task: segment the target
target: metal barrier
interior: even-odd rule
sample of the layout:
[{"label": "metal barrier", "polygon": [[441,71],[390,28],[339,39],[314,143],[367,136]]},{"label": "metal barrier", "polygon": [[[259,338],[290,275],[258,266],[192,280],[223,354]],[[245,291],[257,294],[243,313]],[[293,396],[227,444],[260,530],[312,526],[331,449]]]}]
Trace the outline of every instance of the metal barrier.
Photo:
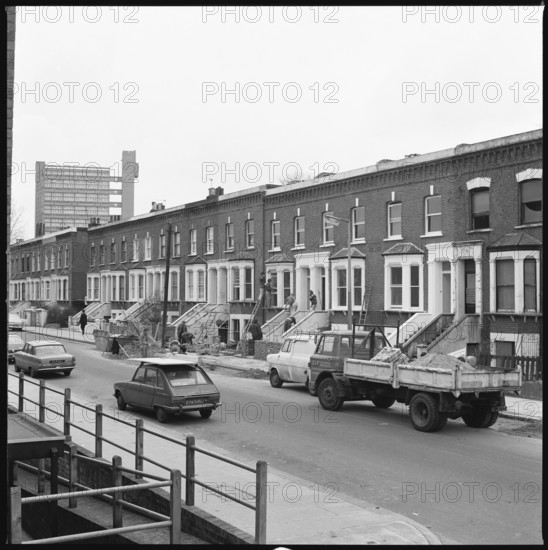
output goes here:
[{"label": "metal barrier", "polygon": [[[103,458],[103,441],[128,453],[135,457],[135,477],[139,479],[144,476],[143,470],[145,461],[170,472],[171,468],[149,457],[144,454],[144,437],[145,433],[186,448],[186,474],[181,476],[185,479],[185,501],[187,505],[195,505],[195,485],[199,485],[255,511],[255,544],[266,544],[267,477],[267,462],[257,460],[256,469],[196,446],[194,436],[187,436],[184,442],[145,428],[143,419],[136,419],[134,424],[103,411],[103,406],[99,404],[92,408],[71,399],[71,388],[65,388],[64,392],[47,387],[43,379],[38,382],[27,379],[22,372],[18,374],[8,373],[8,375],[19,379],[18,393],[8,389],[8,393],[18,396],[18,411],[23,414],[25,401],[38,405],[38,421],[44,424],[46,410],[63,418],[63,434],[71,437],[71,428],[75,428],[93,437],[95,445],[94,454],[96,458]],[[255,474],[255,506],[247,502],[195,479],[195,452],[201,453]],[[104,436],[103,418],[111,419],[135,429],[135,450],[128,449],[116,442]],[[71,404],[95,413],[95,431],[88,430],[71,421]],[[63,414],[46,406],[46,390],[63,396]],[[25,382],[39,386],[39,399],[37,403],[24,395]],[[46,459],[39,459],[38,480],[43,482],[43,465]]]},{"label": "metal barrier", "polygon": [[[146,475],[159,480],[132,486],[122,485],[122,471],[133,471],[122,467],[122,459],[118,456],[113,457],[112,462],[114,486],[106,488],[92,489],[86,487],[79,491],[72,491],[74,485],[82,486],[74,481],[73,475],[76,471],[76,461],[80,459],[95,460],[70,452],[70,479],[65,481],[69,481],[69,489],[68,493],[50,494],[43,494],[31,497],[21,498],[21,487],[15,486],[10,488],[11,544],[43,544],[67,542],[102,537],[117,534],[163,527],[170,527],[170,544],[181,544],[181,472],[177,470],[170,470],[170,480],[161,479],[156,476]],[[77,507],[77,497],[101,496],[99,495],[112,495],[113,528],[98,531],[53,537],[22,542],[22,504],[45,502],[56,502],[65,499],[69,499],[69,508]],[[170,486],[170,515],[166,516],[148,511],[149,515],[153,513],[158,521],[134,526],[123,527],[123,516],[122,509],[123,505],[136,509],[145,510],[140,507],[124,501],[120,498],[122,493],[147,489],[157,488]],[[24,465],[27,470],[38,470],[30,465]]]}]

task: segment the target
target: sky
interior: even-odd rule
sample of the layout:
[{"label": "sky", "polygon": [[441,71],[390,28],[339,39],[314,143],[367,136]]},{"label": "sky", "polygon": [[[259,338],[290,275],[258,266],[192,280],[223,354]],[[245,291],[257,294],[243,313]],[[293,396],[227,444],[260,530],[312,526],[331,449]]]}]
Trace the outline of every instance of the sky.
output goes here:
[{"label": "sky", "polygon": [[153,202],[164,202],[167,208],[206,198],[209,186],[223,186],[225,194],[265,184],[279,184],[292,179],[307,179],[321,172],[342,172],[370,166],[382,159],[396,159],[542,128],[542,7],[530,6],[282,7],[118,7],[53,6],[17,8],[16,24],[12,206],[20,210],[24,239],[34,238],[35,162],[111,167],[120,176],[122,150],[136,150],[140,176],[135,186],[135,216],[149,211]]}]

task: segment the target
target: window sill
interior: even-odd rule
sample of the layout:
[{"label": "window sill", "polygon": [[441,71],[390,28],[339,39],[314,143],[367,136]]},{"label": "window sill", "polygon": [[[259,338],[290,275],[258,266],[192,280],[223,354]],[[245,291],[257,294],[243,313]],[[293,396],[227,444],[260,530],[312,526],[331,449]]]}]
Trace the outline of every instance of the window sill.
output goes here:
[{"label": "window sill", "polygon": [[205,252],[204,255],[214,255],[214,252]]},{"label": "window sill", "polygon": [[469,230],[466,232],[467,234],[480,233],[485,233],[492,232],[492,228],[485,228],[483,229],[477,229]]},{"label": "window sill", "polygon": [[443,234],[442,232],[432,232],[422,235],[420,235],[420,238],[439,237],[444,235]]},{"label": "window sill", "polygon": [[195,253],[189,253],[188,256],[190,257],[194,257],[198,255]]},{"label": "window sill", "polygon": [[305,249],[305,245],[298,245],[294,247],[289,250],[295,251],[293,250],[303,250]]},{"label": "window sill", "polygon": [[329,242],[324,244],[319,245],[319,248],[331,248],[335,247],[335,243],[333,242]]},{"label": "window sill", "polygon": [[392,237],[384,238],[383,241],[402,241],[403,239],[403,237],[402,236],[398,236],[396,237]]},{"label": "window sill", "polygon": [[248,246],[244,249],[248,250],[252,250],[255,249],[254,245],[250,246]]},{"label": "window sill", "polygon": [[524,229],[538,227],[542,227],[544,223],[540,222],[536,222],[538,223],[533,223],[529,224],[514,226],[514,229]]},{"label": "window sill", "polygon": [[268,250],[268,252],[281,252],[281,248],[277,247],[279,248],[273,248]]},{"label": "window sill", "polygon": [[351,245],[362,244],[366,244],[366,240],[364,238],[363,240],[359,239],[361,240],[356,240],[351,242]]},{"label": "window sill", "polygon": [[235,252],[234,248],[230,248],[232,249],[227,249],[222,252],[224,253],[233,253]]}]

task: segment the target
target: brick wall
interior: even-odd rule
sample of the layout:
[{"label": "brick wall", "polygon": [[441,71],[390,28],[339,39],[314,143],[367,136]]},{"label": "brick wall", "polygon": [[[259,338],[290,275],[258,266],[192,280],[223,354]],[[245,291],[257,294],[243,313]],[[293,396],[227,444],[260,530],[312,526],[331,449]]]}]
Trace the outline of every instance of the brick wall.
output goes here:
[{"label": "brick wall", "polygon": [[268,354],[277,353],[281,348],[282,344],[277,342],[272,342],[261,340],[257,340],[259,341],[255,341],[255,348],[254,359],[265,360]]}]

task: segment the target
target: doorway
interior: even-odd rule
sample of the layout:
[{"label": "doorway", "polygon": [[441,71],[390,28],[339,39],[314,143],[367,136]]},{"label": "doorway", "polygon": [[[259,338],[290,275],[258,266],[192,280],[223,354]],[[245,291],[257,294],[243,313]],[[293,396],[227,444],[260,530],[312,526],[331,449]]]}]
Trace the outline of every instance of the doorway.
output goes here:
[{"label": "doorway", "polygon": [[442,297],[442,313],[451,313],[451,263],[445,260],[442,264],[442,291],[441,289]]}]

